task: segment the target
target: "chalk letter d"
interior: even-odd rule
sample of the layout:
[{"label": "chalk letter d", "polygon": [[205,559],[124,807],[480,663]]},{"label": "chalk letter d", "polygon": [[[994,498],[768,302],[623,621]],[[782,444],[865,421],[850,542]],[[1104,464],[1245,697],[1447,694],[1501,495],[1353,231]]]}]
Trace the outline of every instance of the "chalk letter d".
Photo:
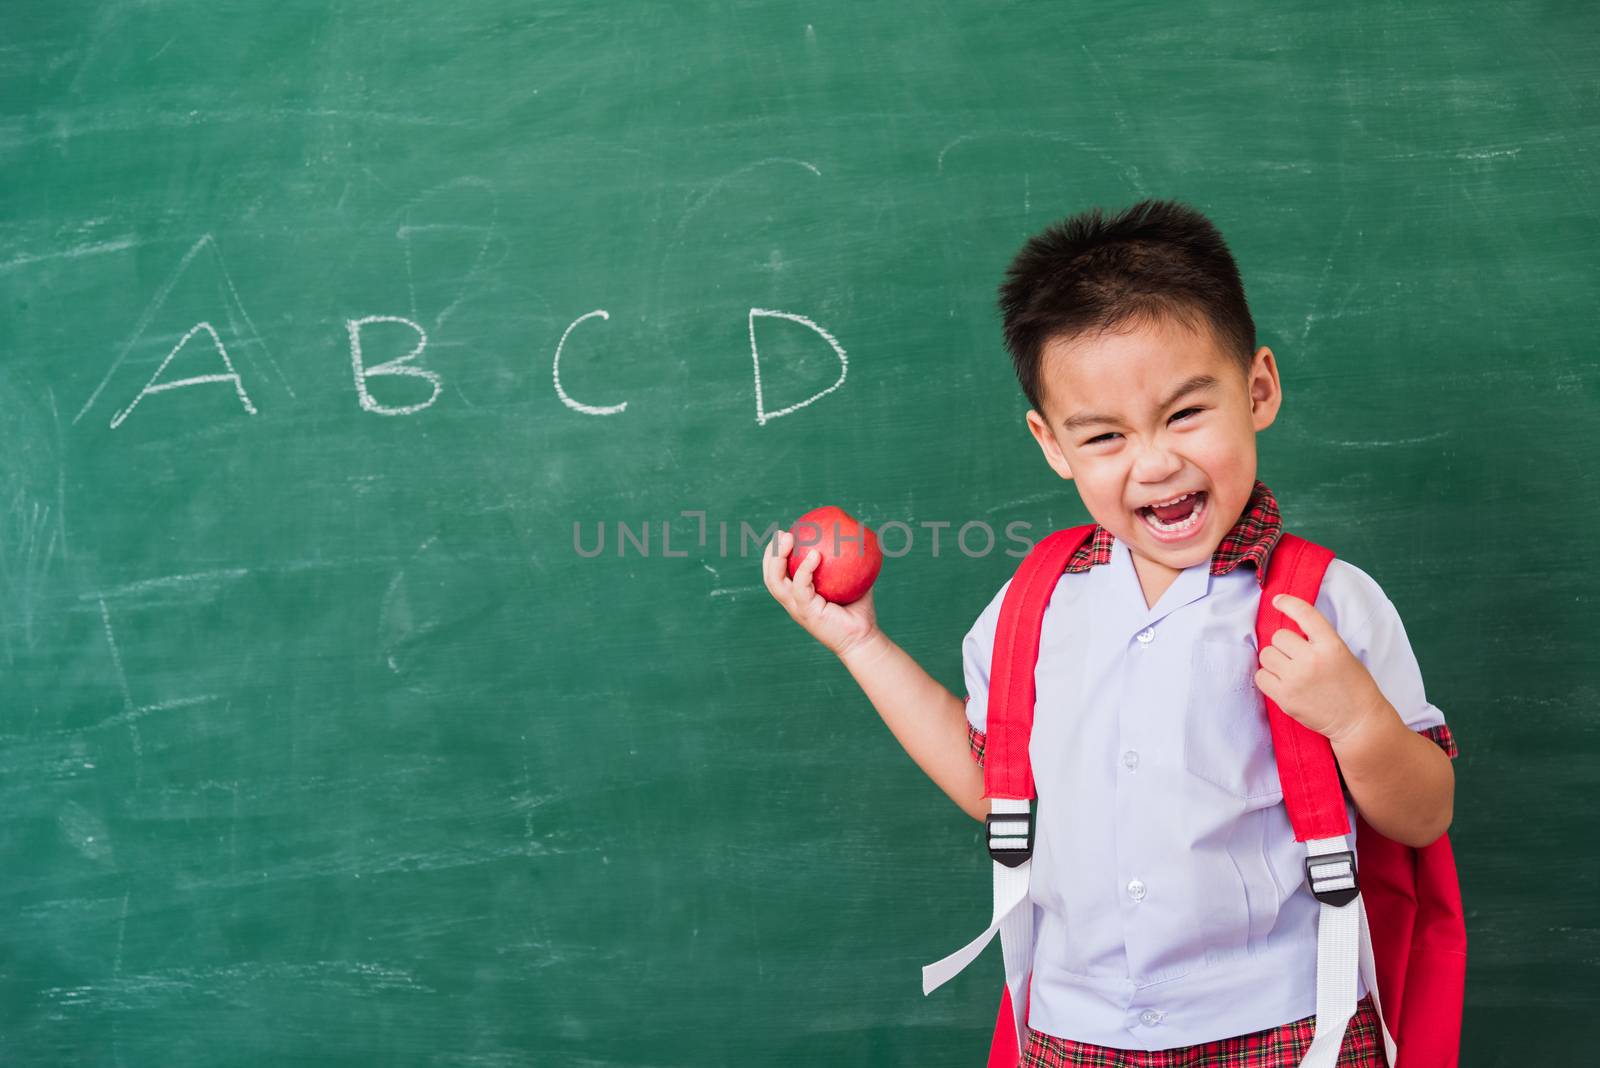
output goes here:
[{"label": "chalk letter d", "polygon": [[[807,317],[793,313],[767,309],[751,308],[749,312],[749,333],[754,370],[757,425],[763,425],[771,420],[791,413],[805,407],[838,388],[845,382],[847,371],[847,354],[836,339],[825,329]],[[761,360],[756,337],[756,321],[758,317],[788,320],[806,327],[813,331],[827,342],[839,359],[840,367],[839,377],[833,384],[805,399],[775,411],[765,410],[761,376]]]}]

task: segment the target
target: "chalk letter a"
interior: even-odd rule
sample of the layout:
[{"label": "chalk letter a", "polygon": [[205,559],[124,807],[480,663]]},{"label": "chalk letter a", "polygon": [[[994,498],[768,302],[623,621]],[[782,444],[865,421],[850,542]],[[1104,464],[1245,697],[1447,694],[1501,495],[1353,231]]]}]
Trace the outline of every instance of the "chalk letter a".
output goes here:
[{"label": "chalk letter a", "polygon": [[[189,329],[166,356],[141,391],[128,406],[116,414],[110,422],[110,428],[115,429],[121,425],[145,396],[201,384],[231,382],[246,413],[254,415],[257,411],[247,394],[218,334],[209,322],[199,322]],[[202,331],[209,335],[216,352],[227,369],[227,373],[201,375],[159,383],[158,380],[169,364],[194,336]]]}]

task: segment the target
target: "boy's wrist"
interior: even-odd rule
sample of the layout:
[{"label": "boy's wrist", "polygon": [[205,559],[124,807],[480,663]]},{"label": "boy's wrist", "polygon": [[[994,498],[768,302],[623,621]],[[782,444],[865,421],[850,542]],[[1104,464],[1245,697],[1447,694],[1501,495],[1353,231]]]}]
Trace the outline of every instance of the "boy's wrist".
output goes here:
[{"label": "boy's wrist", "polygon": [[1362,737],[1362,745],[1371,734],[1390,733],[1387,729],[1397,724],[1403,726],[1403,722],[1394,706],[1390,703],[1374,683],[1366,699],[1358,703],[1359,712],[1338,728],[1326,734],[1336,751],[1341,747],[1355,745],[1358,737]]},{"label": "boy's wrist", "polygon": [[837,651],[838,658],[847,666],[851,668],[871,663],[881,655],[890,643],[886,634],[880,629],[875,627],[865,635]]},{"label": "boy's wrist", "polygon": [[1380,696],[1381,707],[1374,707],[1351,728],[1329,739],[1336,759],[1342,768],[1357,769],[1370,762],[1384,759],[1385,754],[1392,753],[1396,742],[1409,731],[1394,706]]}]

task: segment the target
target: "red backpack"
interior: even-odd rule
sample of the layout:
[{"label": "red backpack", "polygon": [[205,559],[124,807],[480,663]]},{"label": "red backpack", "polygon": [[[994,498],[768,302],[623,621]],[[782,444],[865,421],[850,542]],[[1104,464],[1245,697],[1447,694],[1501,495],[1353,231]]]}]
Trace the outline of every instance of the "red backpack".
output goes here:
[{"label": "red backpack", "polygon": [[[1388,1062],[1394,1068],[1457,1068],[1465,978],[1465,927],[1453,854],[1446,834],[1422,849],[1402,845],[1378,833],[1357,814],[1354,852],[1349,849],[1347,811],[1331,745],[1325,737],[1287,716],[1271,699],[1265,699],[1269,726],[1289,818],[1297,841],[1306,843],[1308,885],[1320,902],[1317,1031],[1301,1067],[1334,1066],[1354,1004],[1358,967],[1382,1018]],[[1033,914],[1027,891],[1034,833],[1030,801],[1036,797],[1028,753],[1035,699],[1035,665],[1044,610],[1069,559],[1095,528],[1087,525],[1054,532],[1038,543],[1022,562],[1002,602],[991,667],[984,768],[989,853],[994,860],[994,913],[989,928],[965,947],[922,970],[925,995],[970,964],[998,931],[1001,935],[1006,978],[988,1060],[989,1068],[1016,1068],[1026,1044],[1027,983],[1031,976]],[[1256,623],[1258,649],[1266,647],[1278,629],[1299,627],[1270,604],[1275,594],[1288,593],[1314,604],[1332,551],[1284,532],[1270,557]]]}]

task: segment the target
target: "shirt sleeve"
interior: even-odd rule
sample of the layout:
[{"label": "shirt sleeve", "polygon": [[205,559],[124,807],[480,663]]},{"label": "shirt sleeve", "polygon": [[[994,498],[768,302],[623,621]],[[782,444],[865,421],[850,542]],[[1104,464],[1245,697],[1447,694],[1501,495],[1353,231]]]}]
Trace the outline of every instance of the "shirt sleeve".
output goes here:
[{"label": "shirt sleeve", "polygon": [[966,689],[966,710],[970,753],[981,767],[983,760],[991,658],[1001,605],[1010,583],[1009,578],[980,614],[965,636],[962,643],[963,676]]},{"label": "shirt sleeve", "polygon": [[1442,711],[1427,699],[1419,665],[1396,607],[1371,578],[1352,566],[1350,570],[1369,588],[1362,592],[1371,605],[1363,620],[1347,631],[1342,627],[1338,628],[1348,647],[1369,670],[1383,695],[1395,708],[1408,727],[1435,742],[1452,760],[1458,756],[1458,748]]},{"label": "shirt sleeve", "polygon": [[986,734],[971,726],[970,720],[967,727],[969,750],[973,758],[981,768],[984,763],[984,755],[986,740]]}]

